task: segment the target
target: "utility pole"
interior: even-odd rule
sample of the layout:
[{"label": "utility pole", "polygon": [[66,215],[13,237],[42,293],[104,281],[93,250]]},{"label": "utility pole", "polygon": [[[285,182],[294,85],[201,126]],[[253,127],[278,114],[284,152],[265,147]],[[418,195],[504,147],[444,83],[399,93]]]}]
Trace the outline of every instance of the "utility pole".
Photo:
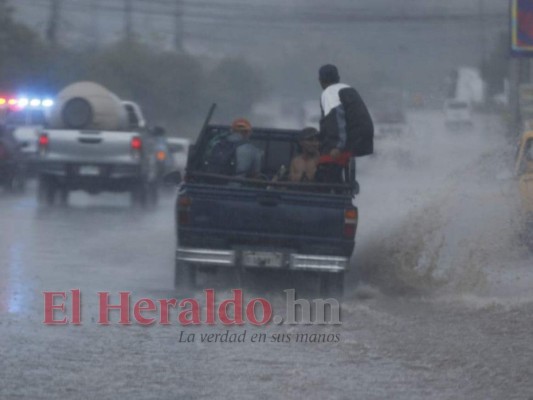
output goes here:
[{"label": "utility pole", "polygon": [[92,23],[89,28],[91,32],[89,37],[93,37],[93,42],[90,46],[93,48],[98,48],[101,40],[99,19],[100,17],[99,0],[91,0],[91,15]]},{"label": "utility pole", "polygon": [[478,0],[479,27],[480,42],[481,60],[482,65],[484,65],[486,61],[487,54],[487,50],[485,26],[485,7],[484,0]]},{"label": "utility pole", "polygon": [[174,39],[174,48],[176,52],[183,52],[183,36],[184,32],[183,25],[183,0],[176,0],[175,16]]},{"label": "utility pole", "polygon": [[57,46],[58,36],[58,31],[60,22],[61,14],[61,6],[62,0],[50,0],[50,8],[48,24],[46,34],[47,39],[53,46]]},{"label": "utility pole", "polygon": [[133,0],[124,0],[124,39],[129,41],[132,37],[133,33]]}]

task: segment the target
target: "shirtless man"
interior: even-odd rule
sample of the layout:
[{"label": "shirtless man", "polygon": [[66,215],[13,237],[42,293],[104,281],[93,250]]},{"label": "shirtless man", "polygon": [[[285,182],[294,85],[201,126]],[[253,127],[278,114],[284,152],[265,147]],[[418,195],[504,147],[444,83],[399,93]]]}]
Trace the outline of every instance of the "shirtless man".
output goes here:
[{"label": "shirtless man", "polygon": [[320,155],[319,148],[318,132],[315,128],[309,127],[308,128],[304,128],[298,136],[298,142],[301,148],[301,153],[292,159],[289,171],[289,180],[292,182],[297,182],[314,181],[316,171]]}]

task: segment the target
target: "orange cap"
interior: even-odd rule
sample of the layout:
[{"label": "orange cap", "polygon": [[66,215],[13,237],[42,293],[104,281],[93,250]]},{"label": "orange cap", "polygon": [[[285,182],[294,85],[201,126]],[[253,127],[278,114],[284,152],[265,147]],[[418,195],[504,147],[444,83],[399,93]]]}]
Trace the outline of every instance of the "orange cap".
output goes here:
[{"label": "orange cap", "polygon": [[246,119],[244,118],[238,118],[233,121],[232,126],[232,130],[240,132],[244,131],[245,132],[250,132],[252,129],[251,123]]}]

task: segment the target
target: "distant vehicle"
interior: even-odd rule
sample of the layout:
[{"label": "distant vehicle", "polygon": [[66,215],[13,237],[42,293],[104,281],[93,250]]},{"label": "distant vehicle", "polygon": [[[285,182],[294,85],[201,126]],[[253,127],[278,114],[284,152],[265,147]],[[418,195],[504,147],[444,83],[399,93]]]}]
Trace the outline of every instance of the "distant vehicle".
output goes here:
[{"label": "distant vehicle", "polygon": [[26,163],[23,155],[21,151],[21,146],[14,137],[12,131],[4,126],[0,125],[0,183],[7,191],[23,191],[25,187],[26,171]]},{"label": "distant vehicle", "polygon": [[41,125],[33,125],[29,126],[25,126],[17,127],[13,129],[13,134],[18,143],[22,145],[22,151],[25,156],[31,161],[35,161],[38,154],[38,141],[39,133],[45,128]]},{"label": "distant vehicle", "polygon": [[[318,277],[322,294],[326,296],[343,294],[344,273],[348,270],[355,243],[358,212],[352,200],[359,189],[353,171],[346,174],[346,182],[342,184],[272,182],[273,177],[285,166],[290,164],[291,157],[297,152],[297,136],[300,130],[287,130],[254,128],[251,140],[253,144],[264,150],[265,156],[261,179],[245,179],[205,173],[203,168],[210,141],[219,135],[228,135],[229,126],[207,125],[194,146],[194,151],[189,158],[184,184],[180,184],[176,207],[176,223],[178,234],[175,271],[175,284],[195,285],[197,272],[206,269],[229,269],[240,273],[253,270],[307,272],[310,276]],[[176,172],[176,181],[181,179]]]},{"label": "distant vehicle", "polygon": [[383,89],[384,90],[379,90],[375,97],[371,102],[371,106],[372,117],[376,127],[376,132],[377,136],[391,133],[394,134],[399,134],[404,133],[407,129],[407,125],[406,108],[404,103],[403,94],[400,90],[391,89],[387,90]]},{"label": "distant vehicle", "polygon": [[190,143],[188,139],[172,137],[167,138],[169,152],[170,152],[173,162],[173,169],[184,172],[186,167]]},{"label": "distant vehicle", "polygon": [[45,204],[53,204],[58,193],[63,203],[67,202],[70,190],[83,190],[94,195],[103,191],[122,192],[130,192],[133,204],[143,206],[154,205],[157,200],[157,184],[156,153],[154,149],[154,139],[146,128],[146,123],[139,106],[129,101],[122,101],[102,86],[89,82],[80,82],[68,86],[59,93],[47,117],[47,128],[40,133],[38,138],[39,186],[39,200]]},{"label": "distant vehicle", "polygon": [[452,128],[470,127],[473,125],[472,112],[471,106],[468,102],[460,100],[450,99],[446,100],[444,109],[445,117],[445,123],[448,128]]},{"label": "distant vehicle", "polygon": [[466,102],[470,104],[480,104],[484,102],[486,95],[486,86],[482,78],[480,70],[476,68],[466,67],[460,67],[460,68],[453,70],[448,79],[448,97]]},{"label": "distant vehicle", "polygon": [[0,106],[0,118],[7,127],[12,130],[14,138],[20,145],[20,149],[22,154],[25,159],[27,167],[27,172],[34,176],[38,152],[38,136],[46,124],[45,111],[53,106],[53,100],[48,98],[20,97],[14,97],[7,99],[4,97],[0,97],[0,104],[5,103]]},{"label": "distant vehicle", "polygon": [[157,178],[158,182],[162,183],[164,175],[174,170],[172,155],[170,151],[169,145],[168,141],[166,137],[166,130],[160,126],[156,126],[149,131],[152,137],[154,143],[155,159],[156,164]]},{"label": "distant vehicle", "polygon": [[524,219],[524,226],[528,243],[531,248],[533,248],[533,131],[525,132],[520,141],[516,162],[516,172],[519,182],[519,187]]}]

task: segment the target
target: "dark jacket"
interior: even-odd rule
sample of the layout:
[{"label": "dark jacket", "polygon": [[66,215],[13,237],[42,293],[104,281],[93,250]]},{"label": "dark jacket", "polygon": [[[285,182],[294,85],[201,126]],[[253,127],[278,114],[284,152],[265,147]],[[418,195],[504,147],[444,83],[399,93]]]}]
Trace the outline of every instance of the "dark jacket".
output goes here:
[{"label": "dark jacket", "polygon": [[343,84],[335,84],[326,88],[322,94],[321,100],[322,118],[320,122],[320,128],[321,154],[328,154],[332,149],[337,148],[342,151],[349,151],[355,156],[365,156],[373,153],[373,138],[374,132],[373,123],[367,108],[359,94],[355,89]]}]

